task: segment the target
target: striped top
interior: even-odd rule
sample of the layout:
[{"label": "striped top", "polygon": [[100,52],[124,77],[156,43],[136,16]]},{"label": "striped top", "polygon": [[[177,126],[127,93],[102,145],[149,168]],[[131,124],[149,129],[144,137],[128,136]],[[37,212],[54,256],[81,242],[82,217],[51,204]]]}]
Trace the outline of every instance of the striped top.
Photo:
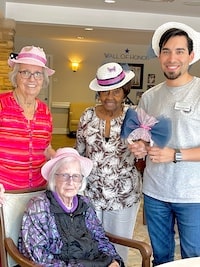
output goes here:
[{"label": "striped top", "polygon": [[42,176],[40,171],[43,164],[45,163],[46,159],[44,152],[50,143],[52,134],[52,117],[46,104],[37,99],[37,109],[32,120],[27,120],[23,114],[23,110],[14,99],[13,92],[0,94],[0,183],[2,183],[7,190],[22,189],[41,186],[45,184],[46,182]]}]

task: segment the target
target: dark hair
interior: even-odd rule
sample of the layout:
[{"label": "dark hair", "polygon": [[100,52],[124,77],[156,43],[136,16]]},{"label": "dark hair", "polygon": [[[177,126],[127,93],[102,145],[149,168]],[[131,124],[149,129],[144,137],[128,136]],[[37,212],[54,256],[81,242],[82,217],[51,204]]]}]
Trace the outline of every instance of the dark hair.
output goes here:
[{"label": "dark hair", "polygon": [[189,53],[190,55],[193,50],[193,42],[191,38],[190,38],[186,32],[180,29],[174,28],[172,28],[168,30],[161,36],[159,44],[160,51],[160,53],[162,48],[171,37],[180,36],[185,36],[187,41],[187,44]]},{"label": "dark hair", "polygon": [[131,79],[129,82],[122,86],[123,92],[124,92],[124,96],[127,97],[130,92],[131,86]]}]

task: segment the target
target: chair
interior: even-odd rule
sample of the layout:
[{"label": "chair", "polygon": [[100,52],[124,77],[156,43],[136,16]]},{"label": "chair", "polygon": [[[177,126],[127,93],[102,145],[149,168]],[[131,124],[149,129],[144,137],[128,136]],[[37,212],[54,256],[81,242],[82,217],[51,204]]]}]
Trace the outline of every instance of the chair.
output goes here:
[{"label": "chair", "polygon": [[23,267],[37,267],[41,266],[35,263],[34,263],[25,257],[19,252],[17,247],[18,237],[19,229],[20,231],[21,221],[25,207],[29,199],[45,190],[42,186],[41,188],[25,190],[6,191],[5,196],[5,204],[0,207],[0,241],[1,245],[0,250],[1,267],[10,267],[14,266],[18,264]]},{"label": "chair", "polygon": [[[146,160],[142,159],[138,159],[136,160],[135,161],[135,166],[141,175],[143,179],[144,168],[145,170],[146,164]],[[146,219],[144,209],[143,207],[143,224],[146,225]]]},{"label": "chair", "polygon": [[145,242],[137,240],[127,238],[118,236],[116,235],[111,234],[107,232],[106,231],[106,235],[112,243],[113,243],[125,246],[131,248],[139,250],[140,253],[142,258],[142,263],[141,267],[150,267],[150,261],[152,253],[152,249],[150,245]]},{"label": "chair", "polygon": [[[1,263],[1,267],[12,267],[16,265],[20,265],[22,267],[41,267],[41,265],[37,264],[23,256],[18,250],[17,246],[18,236],[21,224],[21,220],[24,212],[25,207],[29,199],[45,190],[41,188],[36,190],[28,190],[22,191],[22,190],[6,192],[6,200],[4,205],[0,209],[0,241],[1,245],[0,250]],[[142,258],[142,267],[150,267],[150,259],[152,252],[151,246],[144,242],[120,237],[113,235],[109,233],[106,233],[111,242],[134,248],[139,250]]]},{"label": "chair", "polygon": [[82,102],[77,102],[73,103],[73,101],[70,105],[69,120],[69,133],[75,133],[77,130],[80,118],[85,109],[91,106],[93,106],[96,104],[91,102],[86,103]]}]

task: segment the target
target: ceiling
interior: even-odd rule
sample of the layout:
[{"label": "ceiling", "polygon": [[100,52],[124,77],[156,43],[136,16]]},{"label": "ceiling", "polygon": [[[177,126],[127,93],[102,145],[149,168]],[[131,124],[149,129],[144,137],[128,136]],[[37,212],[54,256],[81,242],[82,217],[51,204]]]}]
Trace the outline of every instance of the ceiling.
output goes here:
[{"label": "ceiling", "polygon": [[190,16],[199,16],[200,6],[200,1],[196,0],[173,0],[175,1],[169,0],[167,1],[163,0],[163,2],[156,0],[152,1],[134,0],[116,0],[116,3],[112,4],[107,4],[102,0],[8,0],[5,2],[22,3],[44,5],[72,7],[88,8],[95,9],[106,9],[123,11],[142,12],[150,13],[167,14],[173,15]]},{"label": "ceiling", "polygon": [[[162,0],[163,2],[156,0],[118,0],[113,4],[107,4],[102,0],[12,0],[6,1],[6,17],[16,20],[16,32],[17,36],[24,36],[34,38],[44,38],[59,39],[71,41],[88,42],[101,42],[135,44],[148,44],[154,30],[161,24],[168,21],[177,21],[185,23],[200,31],[200,0]],[[94,31],[86,31],[84,27],[92,27]]]}]

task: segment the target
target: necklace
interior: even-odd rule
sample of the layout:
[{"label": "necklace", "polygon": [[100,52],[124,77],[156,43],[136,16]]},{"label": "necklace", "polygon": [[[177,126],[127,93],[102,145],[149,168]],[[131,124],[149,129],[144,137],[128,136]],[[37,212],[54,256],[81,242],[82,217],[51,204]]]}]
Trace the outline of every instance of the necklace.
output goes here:
[{"label": "necklace", "polygon": [[17,94],[15,90],[14,93],[14,94],[17,101],[18,105],[20,105],[20,102]]},{"label": "necklace", "polygon": [[121,116],[123,112],[123,108],[122,106],[116,111],[111,112],[110,110],[109,112],[102,106],[100,106],[96,108],[96,112],[99,118],[103,119],[104,120],[111,120],[115,118],[117,118]]},{"label": "necklace", "polygon": [[24,112],[23,112],[26,118],[28,119],[32,119],[34,115],[36,108],[36,100],[34,100],[34,103],[22,103],[20,100],[16,91],[14,91],[14,94],[18,104],[22,109],[23,107]]},{"label": "necklace", "polygon": [[[15,96],[18,103],[20,105],[24,106],[25,105],[29,106],[33,105],[33,101],[32,103],[22,103],[22,100],[21,102],[16,91],[14,91]],[[34,98],[34,107],[36,103],[36,102]]]}]

